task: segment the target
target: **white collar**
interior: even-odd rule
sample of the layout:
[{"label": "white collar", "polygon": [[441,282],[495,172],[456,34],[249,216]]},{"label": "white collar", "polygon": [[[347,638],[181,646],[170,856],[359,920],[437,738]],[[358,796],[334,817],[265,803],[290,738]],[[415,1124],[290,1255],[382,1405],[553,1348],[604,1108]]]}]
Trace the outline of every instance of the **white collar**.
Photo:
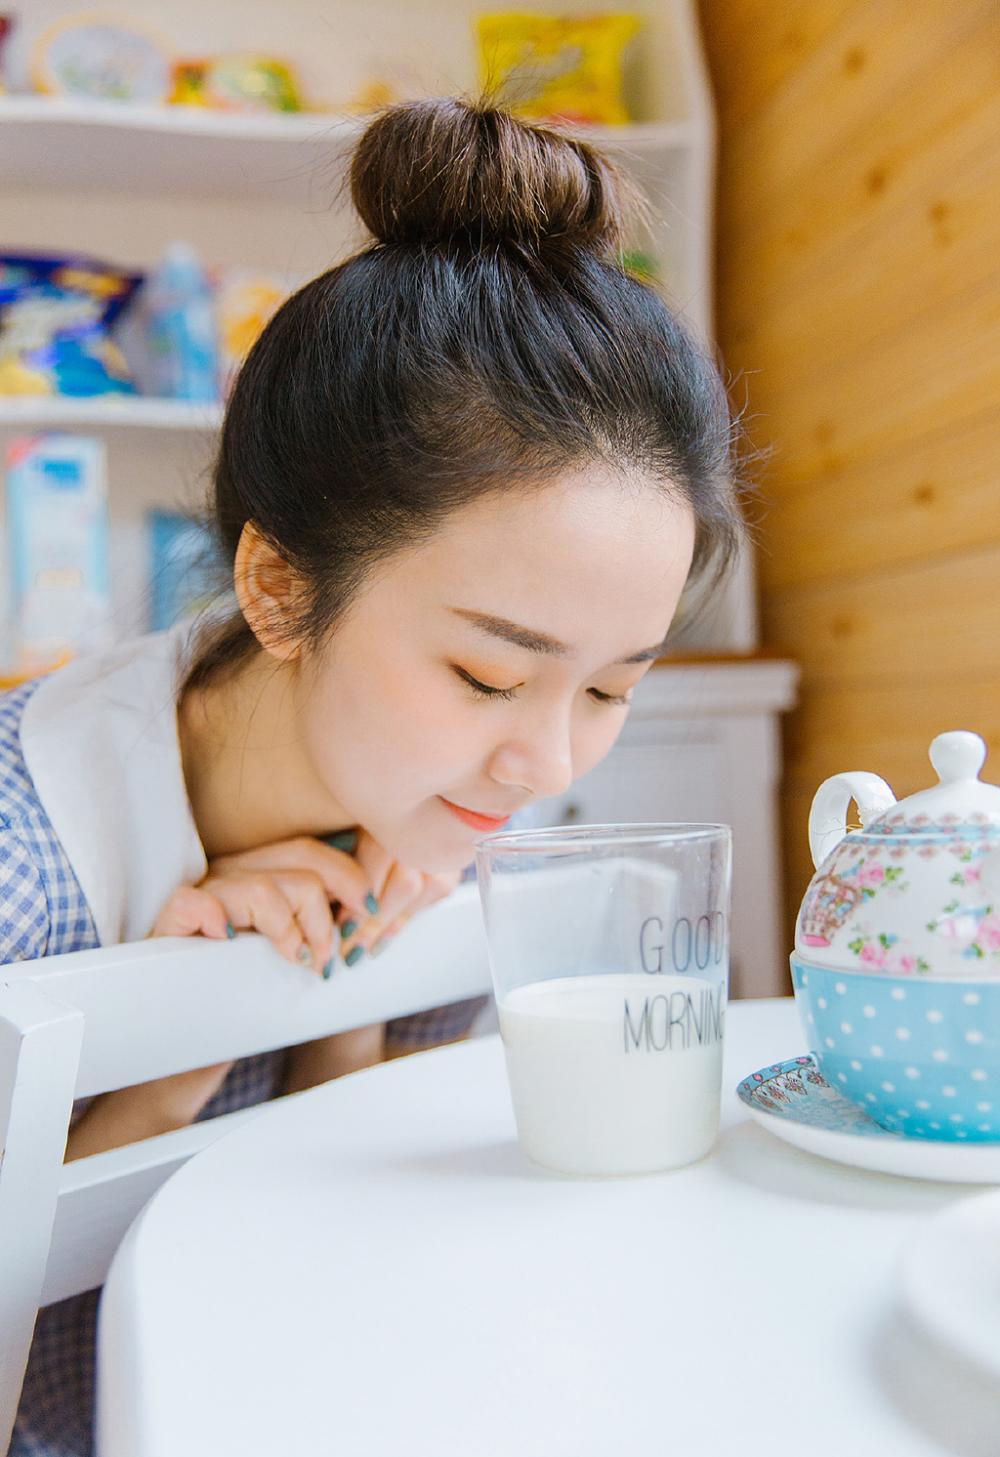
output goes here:
[{"label": "white collar", "polygon": [[72,866],[92,912],[102,946],[146,937],[161,909],[177,886],[199,882],[206,872],[206,858],[192,815],[183,773],[177,723],[177,695],[190,644],[192,623],[189,619],[166,632],[149,635],[71,663],[44,679],[27,703],[21,722],[21,749],[39,797]]}]

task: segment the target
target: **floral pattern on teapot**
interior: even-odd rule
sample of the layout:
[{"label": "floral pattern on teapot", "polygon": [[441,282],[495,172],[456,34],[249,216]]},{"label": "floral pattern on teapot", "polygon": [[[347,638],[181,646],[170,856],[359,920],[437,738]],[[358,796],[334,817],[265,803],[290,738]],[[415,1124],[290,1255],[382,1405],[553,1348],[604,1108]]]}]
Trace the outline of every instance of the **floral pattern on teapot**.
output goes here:
[{"label": "floral pattern on teapot", "polygon": [[[977,775],[986,747],[976,735],[958,732],[937,737],[930,753],[942,783],[897,805],[884,782],[871,775],[841,775],[825,782],[815,798],[809,833],[819,866],[803,901],[797,925],[796,947],[801,955],[823,965],[898,976],[921,975],[969,976],[1000,975],[1000,789],[980,782]],[[853,797],[862,811],[863,829],[837,835],[835,814],[842,815]]]}]

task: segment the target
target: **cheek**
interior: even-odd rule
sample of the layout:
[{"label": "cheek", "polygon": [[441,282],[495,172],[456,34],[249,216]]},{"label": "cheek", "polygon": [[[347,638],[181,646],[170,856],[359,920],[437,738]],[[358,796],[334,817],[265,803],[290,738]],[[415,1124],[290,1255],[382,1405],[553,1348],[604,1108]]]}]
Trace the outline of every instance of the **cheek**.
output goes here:
[{"label": "cheek", "polygon": [[622,709],[604,708],[594,711],[588,707],[585,711],[586,719],[574,737],[573,756],[573,766],[574,780],[581,778],[601,761],[615,744],[627,720],[627,715]]},{"label": "cheek", "polygon": [[470,720],[451,684],[399,664],[384,665],[366,663],[364,672],[351,674],[345,665],[329,679],[311,701],[309,732],[311,756],[325,781],[345,806],[359,810],[391,805],[399,809],[453,786],[475,759],[478,747]]}]

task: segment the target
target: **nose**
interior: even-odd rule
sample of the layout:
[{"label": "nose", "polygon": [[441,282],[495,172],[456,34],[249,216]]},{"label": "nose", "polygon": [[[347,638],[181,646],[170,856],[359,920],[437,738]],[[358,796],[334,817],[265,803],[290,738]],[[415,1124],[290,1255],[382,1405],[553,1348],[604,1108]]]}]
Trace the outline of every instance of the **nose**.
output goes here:
[{"label": "nose", "polygon": [[533,732],[503,742],[494,748],[487,765],[487,772],[495,783],[528,791],[536,799],[552,797],[565,792],[573,781],[573,757],[569,723],[564,721],[552,721],[536,727]]}]

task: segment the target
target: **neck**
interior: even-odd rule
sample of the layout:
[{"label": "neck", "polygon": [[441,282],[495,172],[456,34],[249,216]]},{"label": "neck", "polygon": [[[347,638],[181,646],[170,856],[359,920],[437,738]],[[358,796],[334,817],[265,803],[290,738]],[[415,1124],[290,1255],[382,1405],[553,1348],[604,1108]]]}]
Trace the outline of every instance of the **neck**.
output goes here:
[{"label": "neck", "polygon": [[280,662],[260,649],[233,671],[186,693],[178,709],[178,727],[184,775],[195,824],[208,860],[303,835],[323,836],[351,825],[350,817],[332,798],[313,773],[297,719],[301,677],[298,663]]}]

